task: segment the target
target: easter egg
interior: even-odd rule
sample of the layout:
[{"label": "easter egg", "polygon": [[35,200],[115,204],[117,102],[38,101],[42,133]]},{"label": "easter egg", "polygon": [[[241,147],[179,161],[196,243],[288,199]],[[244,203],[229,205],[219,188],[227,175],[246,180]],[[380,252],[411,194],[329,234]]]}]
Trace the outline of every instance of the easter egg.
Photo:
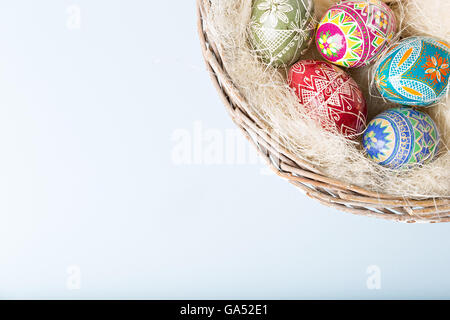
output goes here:
[{"label": "easter egg", "polygon": [[316,34],[316,46],[323,58],[332,63],[346,67],[359,67],[368,64],[375,59],[392,39],[396,31],[396,19],[391,9],[385,4],[378,0],[360,0],[358,1],[346,1],[332,6],[325,14],[319,24]]},{"label": "easter egg", "polygon": [[450,71],[449,73],[450,48],[447,43],[428,37],[411,37],[403,40],[394,46],[376,65],[375,79],[375,83],[381,95],[392,102],[408,106],[429,106],[437,102],[446,96],[448,90]]},{"label": "easter egg", "polygon": [[325,61],[305,60],[301,60],[292,66],[289,72],[288,79],[289,86],[293,88],[300,102],[307,109],[307,113],[327,130],[331,130],[336,129],[346,137],[351,139],[356,138],[358,134],[362,133],[366,125],[367,113],[367,108],[365,100],[362,93],[357,84],[349,75],[339,68]]},{"label": "easter egg", "polygon": [[265,63],[276,67],[285,66],[289,66],[296,62],[308,47],[313,38],[315,25],[314,20],[314,4],[313,0],[256,0],[253,4],[251,18],[250,31],[250,41],[255,51],[262,59]]},{"label": "easter egg", "polygon": [[370,121],[363,136],[363,146],[369,158],[381,165],[393,169],[399,169],[411,167],[413,165],[421,164],[429,162],[434,158],[437,152],[440,139],[436,125],[429,115],[415,109],[408,107],[399,107],[383,112]]}]

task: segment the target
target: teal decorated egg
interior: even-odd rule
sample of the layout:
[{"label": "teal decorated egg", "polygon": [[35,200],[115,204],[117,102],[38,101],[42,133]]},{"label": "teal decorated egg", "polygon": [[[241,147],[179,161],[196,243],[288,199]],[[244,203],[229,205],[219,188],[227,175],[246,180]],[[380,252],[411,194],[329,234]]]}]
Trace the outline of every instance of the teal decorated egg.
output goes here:
[{"label": "teal decorated egg", "polygon": [[430,116],[427,114],[409,107],[400,107],[385,111],[374,118],[368,125],[363,136],[363,147],[369,158],[381,165],[393,169],[397,169],[408,168],[414,165],[430,162],[435,156],[438,149],[440,138],[436,125]]},{"label": "teal decorated egg", "polygon": [[411,37],[403,40],[396,45],[377,63],[375,77],[375,82],[379,92],[382,96],[391,101],[402,105],[413,106],[429,106],[437,102],[445,97],[448,92],[450,71],[449,67],[450,53],[450,48],[448,44],[442,41],[428,37]]},{"label": "teal decorated egg", "polygon": [[314,22],[314,5],[313,0],[256,0],[253,4],[250,28],[250,41],[254,50],[266,64],[276,67],[285,66],[289,66],[296,62],[308,47],[313,37],[315,25]]}]

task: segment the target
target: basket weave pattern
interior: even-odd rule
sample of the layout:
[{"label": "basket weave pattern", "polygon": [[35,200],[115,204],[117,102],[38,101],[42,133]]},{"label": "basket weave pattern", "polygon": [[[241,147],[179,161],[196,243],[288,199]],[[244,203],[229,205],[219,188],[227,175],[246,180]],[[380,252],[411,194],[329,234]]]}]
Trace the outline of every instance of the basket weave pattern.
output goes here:
[{"label": "basket weave pattern", "polygon": [[422,222],[436,223],[441,222],[450,222],[450,199],[440,198],[418,199],[399,197],[378,193],[328,177],[322,174],[308,162],[296,158],[287,150],[277,143],[275,138],[266,133],[258,123],[258,119],[251,118],[247,102],[233,83],[224,67],[217,45],[209,39],[207,27],[203,23],[203,18],[210,0],[197,0],[198,22],[198,29],[203,56],[214,86],[217,90],[224,104],[232,119],[251,143],[255,146],[258,152],[277,175],[287,180],[302,190],[310,197],[327,206],[358,215],[366,216],[407,223]]}]

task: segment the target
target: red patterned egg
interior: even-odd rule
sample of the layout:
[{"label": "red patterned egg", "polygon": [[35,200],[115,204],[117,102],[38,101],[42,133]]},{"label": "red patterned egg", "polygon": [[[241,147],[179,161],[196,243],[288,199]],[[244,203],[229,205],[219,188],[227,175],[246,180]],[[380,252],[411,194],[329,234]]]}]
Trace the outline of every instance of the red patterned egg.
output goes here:
[{"label": "red patterned egg", "polygon": [[288,78],[289,85],[295,92],[300,101],[305,107],[309,115],[326,129],[331,131],[336,129],[347,138],[354,139],[364,131],[366,125],[367,113],[367,106],[363,95],[356,82],[345,72],[336,66],[324,61],[306,60],[301,60],[291,67]]}]

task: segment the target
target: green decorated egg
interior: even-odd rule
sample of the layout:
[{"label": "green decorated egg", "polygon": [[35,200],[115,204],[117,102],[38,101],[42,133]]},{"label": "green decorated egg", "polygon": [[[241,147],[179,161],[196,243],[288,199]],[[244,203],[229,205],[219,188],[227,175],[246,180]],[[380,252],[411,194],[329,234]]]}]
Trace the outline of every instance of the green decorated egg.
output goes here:
[{"label": "green decorated egg", "polygon": [[296,62],[308,47],[313,38],[315,26],[314,21],[314,5],[313,0],[254,0],[251,19],[251,30],[250,41],[255,51],[265,63],[274,67],[289,66]]}]

